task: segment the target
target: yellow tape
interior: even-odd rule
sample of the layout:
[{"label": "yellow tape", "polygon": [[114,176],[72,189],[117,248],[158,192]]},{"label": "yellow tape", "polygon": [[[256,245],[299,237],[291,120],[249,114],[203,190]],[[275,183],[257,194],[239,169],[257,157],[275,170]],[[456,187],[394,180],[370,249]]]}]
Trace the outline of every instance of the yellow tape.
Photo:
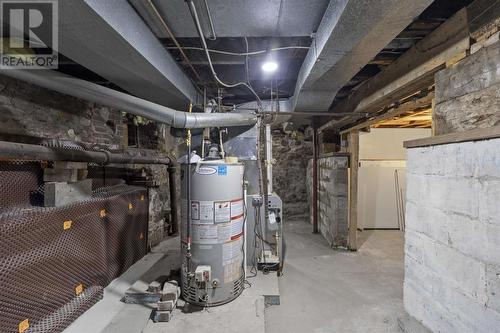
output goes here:
[{"label": "yellow tape", "polygon": [[141,195],[140,200],[143,201],[144,201],[145,197],[144,195]]},{"label": "yellow tape", "polygon": [[64,221],[63,226],[63,230],[67,230],[71,228],[73,222],[70,220],[66,220],[68,221]]},{"label": "yellow tape", "polygon": [[129,210],[133,209],[133,207],[132,203],[130,203],[129,202],[128,207]]},{"label": "yellow tape", "polygon": [[29,326],[29,321],[30,320],[26,319],[22,321],[21,321],[18,326],[18,329],[19,333],[23,333],[24,332],[28,329],[30,325]]},{"label": "yellow tape", "polygon": [[83,291],[83,286],[84,285],[80,284],[76,286],[75,289],[75,293],[76,295],[80,295]]},{"label": "yellow tape", "polygon": [[106,216],[106,211],[107,210],[103,209],[101,210],[100,211],[100,217],[103,218]]}]

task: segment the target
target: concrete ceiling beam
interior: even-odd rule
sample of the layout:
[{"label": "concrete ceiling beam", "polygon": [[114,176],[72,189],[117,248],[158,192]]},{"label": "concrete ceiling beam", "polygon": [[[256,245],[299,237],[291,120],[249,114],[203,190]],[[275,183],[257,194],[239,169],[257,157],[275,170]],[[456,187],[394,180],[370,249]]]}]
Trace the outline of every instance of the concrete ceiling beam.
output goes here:
[{"label": "concrete ceiling beam", "polygon": [[469,22],[476,20],[468,12],[467,7],[458,12],[426,37],[420,41],[412,48],[406,52],[392,64],[362,85],[347,98],[338,104],[333,112],[354,114],[339,121],[329,122],[323,125],[320,129],[346,127],[357,119],[359,114],[379,111],[382,108],[420,90],[428,87],[434,83],[434,74],[445,66],[447,61],[458,56],[463,56],[470,46],[470,40],[469,36],[470,30]]},{"label": "concrete ceiling beam", "polygon": [[195,102],[200,100],[199,94],[191,81],[141,18],[126,0],[112,0],[108,1],[96,0],[65,0],[59,2],[60,34],[59,52],[134,95],[141,98],[172,108],[186,109],[189,101]]},{"label": "concrete ceiling beam", "polygon": [[337,92],[350,80],[421,13],[434,0],[331,0],[325,13],[299,74],[294,97],[294,106],[297,111],[328,111]]}]

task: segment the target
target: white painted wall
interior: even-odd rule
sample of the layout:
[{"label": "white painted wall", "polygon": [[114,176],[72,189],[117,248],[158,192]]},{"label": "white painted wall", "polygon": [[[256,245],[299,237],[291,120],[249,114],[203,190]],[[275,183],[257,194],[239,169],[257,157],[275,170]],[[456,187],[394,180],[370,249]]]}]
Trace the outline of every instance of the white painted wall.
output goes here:
[{"label": "white painted wall", "polygon": [[431,136],[431,129],[419,129],[379,128],[374,128],[368,133],[364,132],[360,132],[359,153],[359,160],[406,160],[406,151],[402,143],[405,141],[427,137]]},{"label": "white painted wall", "polygon": [[[358,176],[358,228],[383,229],[399,229],[397,207],[395,177],[395,171],[400,170],[400,175],[405,173],[406,161],[406,151],[403,146],[404,141],[431,136],[431,129],[379,129],[375,128],[369,133],[360,133],[360,166]],[[404,177],[400,181],[400,185],[405,189],[405,181]]]},{"label": "white painted wall", "polygon": [[500,332],[500,139],[489,140],[409,149],[407,165],[407,192],[406,225],[404,301],[406,311],[434,332]]}]

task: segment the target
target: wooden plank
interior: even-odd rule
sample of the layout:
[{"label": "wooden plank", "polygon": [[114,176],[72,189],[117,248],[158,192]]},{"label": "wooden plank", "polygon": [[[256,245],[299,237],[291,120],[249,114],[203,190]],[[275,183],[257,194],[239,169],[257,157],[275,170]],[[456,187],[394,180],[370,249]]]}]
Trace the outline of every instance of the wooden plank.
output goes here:
[{"label": "wooden plank", "polygon": [[320,159],[332,157],[346,157],[350,158],[350,154],[345,152],[332,152],[330,153],[320,154],[318,158]]},{"label": "wooden plank", "polygon": [[413,148],[437,145],[449,144],[456,143],[472,141],[489,140],[489,139],[500,138],[500,126],[495,126],[488,128],[479,128],[462,132],[457,132],[421,139],[406,141],[404,143],[404,148]]},{"label": "wooden plank", "polygon": [[492,26],[496,26],[500,17],[500,0],[477,0],[470,4],[467,8],[468,15],[471,22],[470,29],[472,37],[476,39],[480,39],[485,31],[492,28]]},{"label": "wooden plank", "polygon": [[[434,80],[434,74],[445,66],[446,61],[458,54],[469,49],[470,45],[468,30],[467,12],[465,8],[457,12],[457,13],[400,57],[396,61],[374,77],[363,84],[345,100],[335,107],[334,112],[344,113],[351,112],[357,113],[374,112],[432,84]],[[332,121],[322,126],[320,130],[330,127],[338,127],[351,119],[346,118],[339,121]]]},{"label": "wooden plank", "polygon": [[352,130],[359,130],[370,126],[376,123],[393,118],[393,117],[397,117],[404,113],[413,111],[421,109],[426,109],[430,107],[435,95],[433,91],[423,97],[403,103],[397,107],[389,110],[385,113],[375,117],[371,119],[361,123],[347,130],[340,132],[341,134],[346,133]]},{"label": "wooden plank", "polygon": [[348,248],[353,251],[357,251],[357,224],[358,210],[357,206],[358,186],[359,151],[359,130],[354,130],[349,133],[348,138],[350,157],[350,166],[349,189],[349,215],[348,242]]}]

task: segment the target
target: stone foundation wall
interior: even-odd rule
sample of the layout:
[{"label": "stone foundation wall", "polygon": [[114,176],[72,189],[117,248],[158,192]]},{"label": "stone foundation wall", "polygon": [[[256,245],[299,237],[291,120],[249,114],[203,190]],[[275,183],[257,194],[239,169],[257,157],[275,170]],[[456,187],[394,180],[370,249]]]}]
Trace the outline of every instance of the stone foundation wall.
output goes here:
[{"label": "stone foundation wall", "polygon": [[313,150],[311,141],[306,141],[301,133],[297,133],[287,134],[273,133],[273,157],[275,161],[273,168],[273,184],[274,190],[281,198],[283,202],[285,218],[296,216],[308,216],[310,207],[307,197],[306,176],[308,160],[312,157]]},{"label": "stone foundation wall", "polygon": [[437,73],[435,79],[436,103],[434,111],[434,126],[436,135],[444,134],[476,128],[482,128],[500,125],[500,41],[481,49],[452,67],[448,68]]},{"label": "stone foundation wall", "polygon": [[120,111],[81,100],[3,76],[0,76],[0,132],[3,137],[31,137],[75,141],[90,144],[104,144],[117,148],[124,147],[126,143],[127,127]]},{"label": "stone foundation wall", "polygon": [[404,301],[406,311],[434,332],[497,332],[500,325],[500,139],[471,142],[408,149],[405,263]]},{"label": "stone foundation wall", "polygon": [[[53,139],[67,141],[78,142],[86,146],[100,145],[112,149],[126,148],[128,144],[128,125],[131,121],[129,117],[118,110],[95,104],[55,92],[6,77],[0,76],[0,140],[36,143]],[[166,236],[170,226],[166,225],[170,211],[168,174],[163,166],[152,166],[136,165],[129,168],[142,169],[146,173],[151,175],[150,180],[156,184],[149,188],[150,198],[149,229],[149,238],[151,246],[157,243]],[[154,123],[148,123],[139,134],[140,148],[156,149],[165,153],[175,154],[176,148],[176,140],[171,137],[167,128]]]}]

